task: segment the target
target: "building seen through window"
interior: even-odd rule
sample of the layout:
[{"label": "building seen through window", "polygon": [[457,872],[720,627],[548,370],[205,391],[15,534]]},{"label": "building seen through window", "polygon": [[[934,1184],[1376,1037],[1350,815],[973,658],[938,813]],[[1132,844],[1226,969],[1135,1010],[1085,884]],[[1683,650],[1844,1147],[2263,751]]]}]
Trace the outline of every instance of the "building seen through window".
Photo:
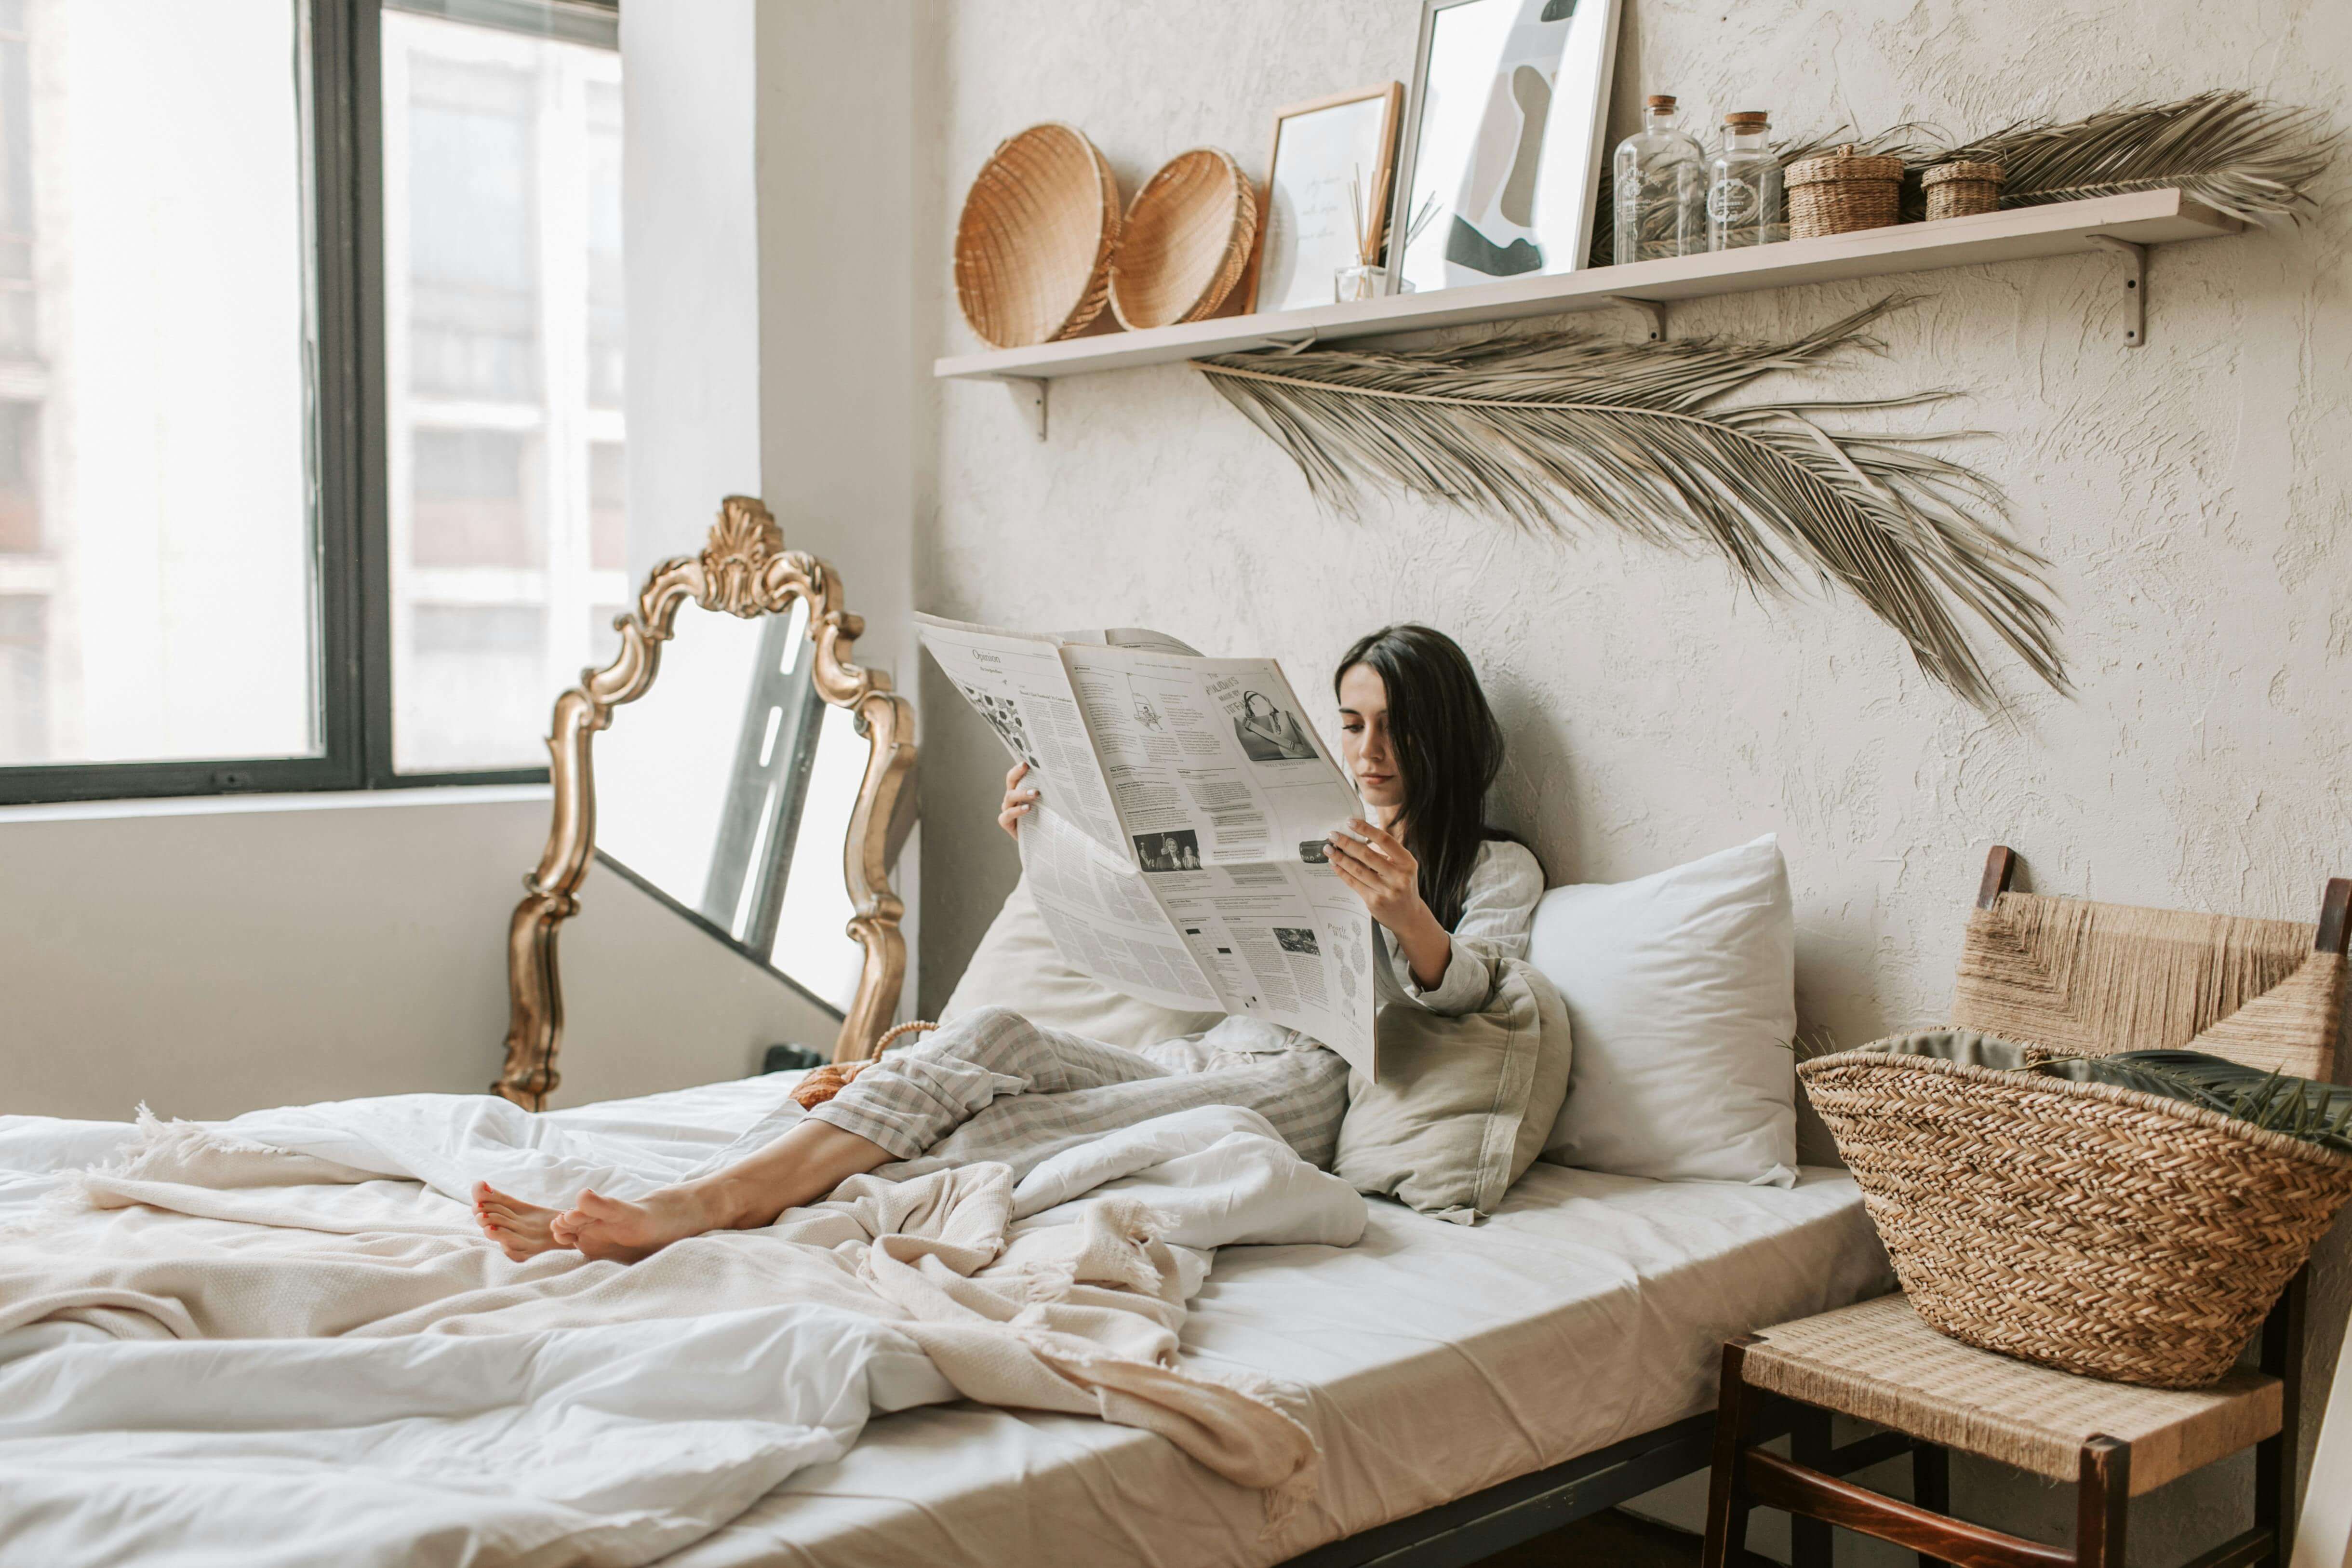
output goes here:
[{"label": "building seen through window", "polygon": [[614,649],[611,616],[629,599],[621,510],[623,459],[619,56],[609,49],[387,10],[382,22],[394,763],[404,772],[543,764],[548,710],[554,694]]}]

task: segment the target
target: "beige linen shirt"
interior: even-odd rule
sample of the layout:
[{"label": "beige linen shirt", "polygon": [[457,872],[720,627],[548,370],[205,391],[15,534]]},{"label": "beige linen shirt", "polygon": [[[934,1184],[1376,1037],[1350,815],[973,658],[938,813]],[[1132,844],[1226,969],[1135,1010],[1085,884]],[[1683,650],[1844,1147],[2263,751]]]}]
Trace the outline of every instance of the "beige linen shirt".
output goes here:
[{"label": "beige linen shirt", "polygon": [[1528,956],[1534,910],[1544,891],[1543,872],[1535,856],[1525,847],[1505,840],[1486,840],[1471,870],[1462,914],[1451,930],[1453,949],[1447,970],[1434,988],[1418,986],[1391,931],[1377,927],[1389,962],[1375,971],[1375,992],[1381,1004],[1404,1003],[1443,1015],[1459,1015],[1481,1010],[1486,1004],[1498,959]]}]

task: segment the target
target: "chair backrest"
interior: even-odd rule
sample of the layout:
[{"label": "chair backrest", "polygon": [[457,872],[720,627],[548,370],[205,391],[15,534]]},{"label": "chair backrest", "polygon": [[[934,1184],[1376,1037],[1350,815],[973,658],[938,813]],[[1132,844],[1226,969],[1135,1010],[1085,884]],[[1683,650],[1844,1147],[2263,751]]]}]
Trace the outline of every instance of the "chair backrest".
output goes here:
[{"label": "chair backrest", "polygon": [[2015,856],[1997,846],[1989,860],[1982,892],[1969,921],[1958,974],[1951,1022],[2063,1055],[2104,1055],[2132,1049],[2189,1048],[2311,1079],[2333,1079],[2346,989],[2347,908],[2352,882],[2330,881],[2317,924],[2139,908],[2006,890]]}]

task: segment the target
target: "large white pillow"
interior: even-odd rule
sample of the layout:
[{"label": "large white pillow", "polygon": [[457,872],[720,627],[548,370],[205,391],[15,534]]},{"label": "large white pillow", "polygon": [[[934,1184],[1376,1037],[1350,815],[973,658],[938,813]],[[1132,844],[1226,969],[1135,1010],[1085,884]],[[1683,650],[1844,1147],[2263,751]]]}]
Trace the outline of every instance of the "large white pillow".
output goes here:
[{"label": "large white pillow", "polygon": [[1535,916],[1530,957],[1566,1001],[1575,1041],[1570,1092],[1541,1156],[1554,1163],[1633,1176],[1790,1184],[1795,1176],[1793,915],[1785,868],[1773,836],[1630,882],[1559,887],[1544,895]]},{"label": "large white pillow", "polygon": [[937,1020],[943,1024],[984,1006],[1002,1005],[1021,1013],[1038,1025],[1132,1049],[1208,1030],[1226,1016],[1221,1012],[1192,1013],[1172,1010],[1124,994],[1072,968],[1065,962],[1027,889],[1025,877],[1013,887]]}]

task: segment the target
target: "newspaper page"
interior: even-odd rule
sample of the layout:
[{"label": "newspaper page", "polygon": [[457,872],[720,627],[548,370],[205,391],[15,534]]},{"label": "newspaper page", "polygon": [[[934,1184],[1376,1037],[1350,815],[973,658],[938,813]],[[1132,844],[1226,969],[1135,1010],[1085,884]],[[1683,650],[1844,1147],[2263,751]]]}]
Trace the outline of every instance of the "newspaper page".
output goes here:
[{"label": "newspaper page", "polygon": [[1072,967],[1141,999],[1178,1010],[1198,1012],[1229,1011],[1220,992],[1202,971],[1195,951],[1177,931],[1144,878],[1050,812],[1039,811],[1024,821],[1018,837],[1022,863],[1034,899],[1056,945]]},{"label": "newspaper page", "polygon": [[1019,834],[1024,871],[1049,931],[1071,965],[1123,991],[1168,1006],[1252,1015],[1312,1037],[1374,1077],[1372,964],[1380,949],[1361,900],[1327,865],[1324,839],[1361,809],[1353,787],[1304,716],[1306,710],[1274,660],[1203,658],[1153,633],[1116,632],[1097,642],[1010,634],[923,617],[925,644],[1016,757],[1029,762],[1041,801]]},{"label": "newspaper page", "polygon": [[918,614],[919,637],[942,671],[989,723],[1011,754],[1031,769],[1025,784],[1041,792],[1041,813],[1055,813],[1114,857],[1127,845],[1086,728],[1070,676],[1060,658],[1064,637],[1005,632]]}]

